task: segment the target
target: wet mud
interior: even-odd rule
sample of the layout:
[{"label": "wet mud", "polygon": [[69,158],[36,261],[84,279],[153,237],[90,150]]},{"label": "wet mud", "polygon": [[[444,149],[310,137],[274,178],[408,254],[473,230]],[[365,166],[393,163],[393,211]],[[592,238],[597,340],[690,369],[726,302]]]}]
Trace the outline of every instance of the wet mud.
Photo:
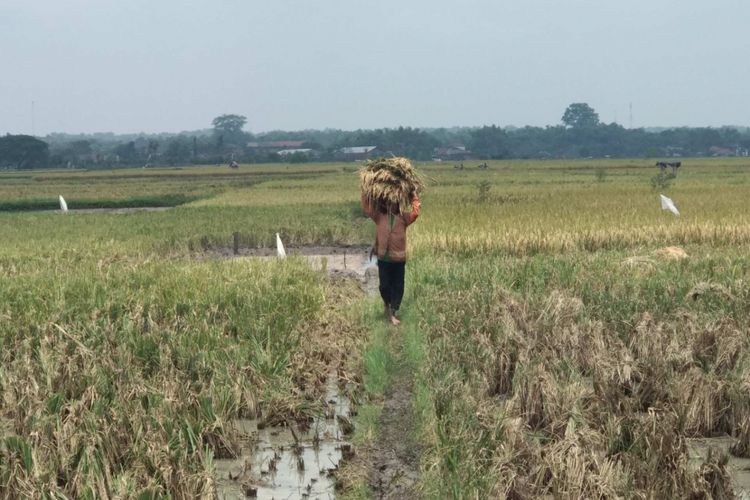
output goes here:
[{"label": "wet mud", "polygon": [[[370,246],[305,246],[303,247],[286,247],[287,256],[300,256],[309,262],[313,269],[326,272],[332,276],[348,277],[356,279],[367,293],[375,293],[378,288],[378,276],[377,259],[370,256]],[[277,259],[276,250],[268,248],[250,249],[239,249],[236,255],[230,247],[213,250],[214,258],[239,259],[255,258],[260,259]]]},{"label": "wet mud", "polygon": [[173,209],[175,207],[124,207],[120,208],[100,208],[78,209],[70,209],[66,212],[62,212],[61,210],[50,210],[30,211],[25,213],[58,213],[62,215],[96,214],[125,214],[139,212],[161,212]]},{"label": "wet mud", "polygon": [[732,484],[736,498],[745,499],[750,499],[750,459],[734,457],[729,453],[729,449],[737,440],[728,436],[723,437],[707,438],[696,438],[688,440],[688,444],[689,462],[690,466],[697,470],[706,459],[711,448],[727,455],[729,459],[727,468],[732,479]]},{"label": "wet mud", "polygon": [[419,476],[419,459],[421,452],[419,445],[413,437],[414,421],[412,402],[413,380],[406,374],[400,374],[393,382],[386,396],[379,424],[380,434],[372,452],[371,474],[369,479],[370,487],[376,499],[402,499],[419,497],[416,487]]},{"label": "wet mud", "polygon": [[336,382],[337,378],[333,374],[327,382],[326,404],[324,414],[313,420],[307,429],[300,429],[297,425],[260,427],[258,420],[238,420],[234,424],[242,437],[240,453],[236,459],[215,459],[215,474],[219,499],[263,498],[288,499],[335,498],[335,480],[334,475],[342,461],[352,457],[354,453],[353,446],[346,440],[352,431],[350,421],[351,405],[349,399],[340,392]]}]

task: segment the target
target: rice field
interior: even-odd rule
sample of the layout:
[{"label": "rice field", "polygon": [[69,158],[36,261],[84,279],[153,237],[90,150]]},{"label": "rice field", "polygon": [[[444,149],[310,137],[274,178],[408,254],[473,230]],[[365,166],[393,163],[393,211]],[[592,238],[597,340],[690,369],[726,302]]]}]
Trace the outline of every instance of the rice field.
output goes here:
[{"label": "rice field", "polygon": [[[359,181],[357,165],[242,165],[238,171],[214,167],[78,172],[0,173],[0,498],[219,497],[216,461],[236,456],[240,441],[233,422],[251,417],[269,425],[305,422],[325,412],[326,381],[332,370],[361,411],[354,425],[371,430],[357,441],[359,465],[344,466],[337,495],[355,497],[375,495],[368,482],[367,450],[378,438],[377,415],[393,364],[404,363],[413,379],[413,437],[420,446],[415,493],[426,498],[592,498],[731,498],[747,486],[736,463],[750,457],[749,285],[750,195],[747,159],[685,159],[678,177],[654,189],[655,166],[648,160],[493,161],[485,171],[469,161],[462,171],[446,163],[415,164],[425,181],[422,216],[409,230],[410,253],[402,332],[387,330],[377,315],[379,299],[362,291],[356,281],[314,270],[301,257],[277,260],[214,258],[232,246],[234,232],[243,249],[273,247],[277,231],[288,246],[369,244],[374,230],[359,208]],[[77,213],[75,208],[141,206],[175,206],[161,212]],[[681,217],[659,209],[659,192],[675,200]],[[64,195],[72,211],[65,215],[48,210]],[[724,444],[709,454],[696,452],[697,441]]]}]

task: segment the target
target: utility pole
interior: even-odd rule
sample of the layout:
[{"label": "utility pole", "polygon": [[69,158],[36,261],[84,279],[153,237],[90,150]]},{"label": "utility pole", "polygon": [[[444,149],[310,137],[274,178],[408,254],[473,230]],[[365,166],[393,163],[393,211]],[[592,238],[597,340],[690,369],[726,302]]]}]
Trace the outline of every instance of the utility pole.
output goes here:
[{"label": "utility pole", "polygon": [[36,101],[32,100],[31,105],[31,135],[35,137],[35,102]]},{"label": "utility pole", "polygon": [[633,117],[632,106],[632,102],[630,102],[629,105],[629,128],[632,129],[633,127]]}]

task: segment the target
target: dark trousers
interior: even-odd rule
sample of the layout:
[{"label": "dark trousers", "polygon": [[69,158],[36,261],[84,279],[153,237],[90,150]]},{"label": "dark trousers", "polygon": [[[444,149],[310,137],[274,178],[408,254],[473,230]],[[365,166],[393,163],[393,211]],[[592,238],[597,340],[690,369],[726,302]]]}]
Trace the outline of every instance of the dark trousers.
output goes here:
[{"label": "dark trousers", "polygon": [[397,311],[400,307],[404,291],[405,262],[387,262],[378,260],[379,280],[379,288],[381,296],[385,304],[390,306],[393,311]]}]

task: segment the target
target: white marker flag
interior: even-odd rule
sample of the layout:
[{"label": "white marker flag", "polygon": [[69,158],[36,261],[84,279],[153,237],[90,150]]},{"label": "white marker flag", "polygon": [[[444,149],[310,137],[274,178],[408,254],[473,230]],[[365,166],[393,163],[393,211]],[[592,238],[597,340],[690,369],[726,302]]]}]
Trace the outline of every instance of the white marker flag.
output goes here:
[{"label": "white marker flag", "polygon": [[677,208],[672,200],[660,193],[660,201],[662,210],[668,210],[677,216],[681,215],[680,214]]},{"label": "white marker flag", "polygon": [[280,238],[279,233],[276,233],[277,257],[281,258],[285,258],[286,256],[285,250],[282,242]]}]

